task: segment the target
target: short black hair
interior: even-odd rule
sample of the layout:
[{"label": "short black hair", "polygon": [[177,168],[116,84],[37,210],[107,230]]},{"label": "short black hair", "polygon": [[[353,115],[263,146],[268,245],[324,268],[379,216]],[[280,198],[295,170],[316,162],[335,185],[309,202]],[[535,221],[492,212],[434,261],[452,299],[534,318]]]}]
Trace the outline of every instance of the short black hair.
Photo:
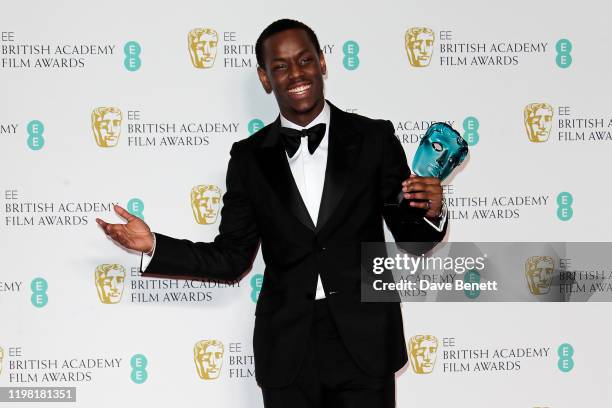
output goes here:
[{"label": "short black hair", "polygon": [[317,37],[313,30],[302,22],[290,19],[281,19],[272,23],[264,29],[256,41],[255,50],[257,62],[260,68],[265,68],[264,58],[263,43],[272,36],[280,32],[292,29],[303,29],[306,33],[317,51],[317,52],[321,52],[321,48]]}]

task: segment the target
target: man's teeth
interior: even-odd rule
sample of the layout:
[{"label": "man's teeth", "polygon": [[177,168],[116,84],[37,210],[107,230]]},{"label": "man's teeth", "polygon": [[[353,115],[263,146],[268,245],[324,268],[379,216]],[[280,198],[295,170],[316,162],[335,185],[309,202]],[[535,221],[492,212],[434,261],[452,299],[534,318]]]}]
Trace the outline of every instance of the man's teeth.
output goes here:
[{"label": "man's teeth", "polygon": [[293,88],[288,91],[290,93],[300,93],[304,92],[311,87],[309,86],[311,85],[303,85],[305,86],[296,87],[298,88]]}]

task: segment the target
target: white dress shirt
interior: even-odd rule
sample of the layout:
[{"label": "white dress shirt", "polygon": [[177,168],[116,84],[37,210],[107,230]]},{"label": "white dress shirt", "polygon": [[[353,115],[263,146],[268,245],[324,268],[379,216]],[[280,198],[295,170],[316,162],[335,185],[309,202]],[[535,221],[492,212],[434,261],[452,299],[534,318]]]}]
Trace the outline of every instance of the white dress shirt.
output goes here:
[{"label": "white dress shirt", "polygon": [[[302,137],[300,146],[292,158],[287,153],[287,160],[295,182],[312,221],[316,226],[318,217],[324,184],[328,152],[330,119],[330,107],[326,101],[322,111],[314,120],[305,126],[297,125],[280,115],[281,126],[299,130],[311,127],[321,123],[326,124],[325,134],[318,147],[312,155],[308,150],[308,137]],[[428,219],[424,218],[432,227],[439,231],[443,229],[446,219],[446,205],[442,209],[441,218],[437,226]],[[315,299],[326,298],[320,276],[318,277]],[[155,246],[154,242],[152,256],[144,255],[142,270],[146,270],[154,254]],[[401,202],[401,193],[399,198]]]},{"label": "white dress shirt", "polygon": [[[288,163],[295,182],[312,221],[316,226],[318,217],[324,183],[327,160],[328,150],[330,119],[330,108],[326,101],[324,107],[318,116],[311,122],[303,127],[293,123],[281,115],[280,118],[281,126],[299,130],[317,125],[321,123],[326,124],[325,134],[318,147],[312,155],[308,150],[308,137],[301,137],[301,143],[296,153],[291,157],[287,154]],[[319,274],[318,277],[315,299],[321,299],[326,297]]]}]

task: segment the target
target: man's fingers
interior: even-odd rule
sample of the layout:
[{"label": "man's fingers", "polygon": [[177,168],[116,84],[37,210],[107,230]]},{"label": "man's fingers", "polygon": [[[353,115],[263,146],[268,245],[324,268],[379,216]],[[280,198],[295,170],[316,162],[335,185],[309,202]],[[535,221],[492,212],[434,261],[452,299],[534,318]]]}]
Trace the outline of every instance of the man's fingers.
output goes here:
[{"label": "man's fingers", "polygon": [[97,218],[95,219],[97,223],[97,224],[101,226],[104,230],[108,224],[109,226],[109,224],[101,219]]},{"label": "man's fingers", "polygon": [[406,193],[404,194],[404,198],[409,199],[420,200],[424,200],[437,201],[440,197],[440,195],[427,192],[417,192],[415,193]]},{"label": "man's fingers", "polygon": [[424,209],[428,210],[426,214],[427,217],[433,217],[440,213],[440,209],[432,203],[426,202],[428,201],[420,202],[416,202],[412,201],[409,203],[411,207],[417,208]]},{"label": "man's fingers", "polygon": [[115,205],[114,208],[116,213],[123,218],[129,222],[136,218],[135,216],[131,214],[126,210],[120,206],[119,205]]}]

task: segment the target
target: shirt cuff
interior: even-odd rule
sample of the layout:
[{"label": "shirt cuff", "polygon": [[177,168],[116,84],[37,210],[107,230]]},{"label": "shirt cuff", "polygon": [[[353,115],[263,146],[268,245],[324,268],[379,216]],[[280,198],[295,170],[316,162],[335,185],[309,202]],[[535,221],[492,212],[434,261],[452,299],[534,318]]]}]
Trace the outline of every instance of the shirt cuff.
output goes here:
[{"label": "shirt cuff", "polygon": [[445,203],[443,201],[439,219],[436,223],[436,221],[432,221],[426,217],[423,217],[424,220],[437,231],[441,233],[444,228],[447,217],[447,207]]},{"label": "shirt cuff", "polygon": [[152,260],[154,256],[156,247],[156,237],[154,232],[153,235],[153,246],[151,252],[151,254],[145,253],[143,251],[142,258],[141,271],[144,272]]}]

